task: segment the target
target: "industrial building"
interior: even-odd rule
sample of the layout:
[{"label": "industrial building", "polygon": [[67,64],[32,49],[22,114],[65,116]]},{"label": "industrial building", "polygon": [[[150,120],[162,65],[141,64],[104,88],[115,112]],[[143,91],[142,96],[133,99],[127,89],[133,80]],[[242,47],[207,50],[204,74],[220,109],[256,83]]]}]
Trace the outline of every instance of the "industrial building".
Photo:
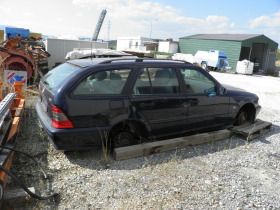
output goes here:
[{"label": "industrial building", "polygon": [[180,52],[186,54],[190,54],[194,55],[198,50],[203,50],[207,51],[212,50],[219,50],[225,52],[229,61],[229,65],[233,68],[229,71],[235,72],[236,68],[237,62],[245,59],[254,62],[255,66],[254,70],[255,72],[261,70],[269,74],[270,71],[274,71],[277,51],[278,47],[278,43],[261,34],[197,34],[180,38],[179,39],[179,44]]}]

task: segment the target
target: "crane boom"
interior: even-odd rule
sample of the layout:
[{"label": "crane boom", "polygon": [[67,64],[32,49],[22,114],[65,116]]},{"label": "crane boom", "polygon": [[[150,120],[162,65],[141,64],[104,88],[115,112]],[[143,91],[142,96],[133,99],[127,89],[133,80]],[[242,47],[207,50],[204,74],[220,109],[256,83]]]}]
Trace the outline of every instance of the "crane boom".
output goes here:
[{"label": "crane boom", "polygon": [[97,39],[102,25],[106,14],[107,12],[105,8],[100,14],[99,19],[96,26],[94,33],[91,39],[91,41],[96,41]]}]

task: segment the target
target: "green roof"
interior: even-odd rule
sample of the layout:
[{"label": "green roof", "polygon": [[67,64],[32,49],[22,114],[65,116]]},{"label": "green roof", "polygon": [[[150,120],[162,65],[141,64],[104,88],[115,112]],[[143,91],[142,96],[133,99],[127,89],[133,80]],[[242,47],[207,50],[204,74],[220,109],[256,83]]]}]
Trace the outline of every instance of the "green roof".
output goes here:
[{"label": "green roof", "polygon": [[186,36],[179,39],[183,39],[187,38],[192,39],[197,39],[214,40],[220,40],[237,41],[243,41],[248,39],[255,38],[261,36],[265,36],[261,34],[194,34],[196,35]]}]

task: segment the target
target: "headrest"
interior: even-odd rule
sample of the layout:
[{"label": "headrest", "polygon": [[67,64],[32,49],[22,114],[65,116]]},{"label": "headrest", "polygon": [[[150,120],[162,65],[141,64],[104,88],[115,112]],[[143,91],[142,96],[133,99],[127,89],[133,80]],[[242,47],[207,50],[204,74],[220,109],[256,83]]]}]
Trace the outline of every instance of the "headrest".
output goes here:
[{"label": "headrest", "polygon": [[101,71],[103,72],[99,72],[95,74],[94,75],[95,79],[98,81],[100,81],[104,80],[107,76],[107,72],[105,71]]},{"label": "headrest", "polygon": [[171,76],[170,77],[170,72],[167,70],[164,69],[156,71],[155,77],[156,79],[161,78],[170,78]]}]

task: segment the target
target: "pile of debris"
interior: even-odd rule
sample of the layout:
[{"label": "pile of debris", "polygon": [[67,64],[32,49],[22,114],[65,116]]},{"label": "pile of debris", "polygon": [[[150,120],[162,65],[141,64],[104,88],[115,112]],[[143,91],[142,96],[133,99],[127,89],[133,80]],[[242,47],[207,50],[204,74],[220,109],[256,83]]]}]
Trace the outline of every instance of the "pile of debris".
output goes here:
[{"label": "pile of debris", "polygon": [[47,59],[50,55],[45,49],[41,42],[35,39],[30,38],[26,38],[22,39],[22,37],[18,35],[7,40],[0,44],[0,71],[9,70],[27,71],[27,77],[28,79],[37,77],[39,70],[46,68],[48,64]]}]

